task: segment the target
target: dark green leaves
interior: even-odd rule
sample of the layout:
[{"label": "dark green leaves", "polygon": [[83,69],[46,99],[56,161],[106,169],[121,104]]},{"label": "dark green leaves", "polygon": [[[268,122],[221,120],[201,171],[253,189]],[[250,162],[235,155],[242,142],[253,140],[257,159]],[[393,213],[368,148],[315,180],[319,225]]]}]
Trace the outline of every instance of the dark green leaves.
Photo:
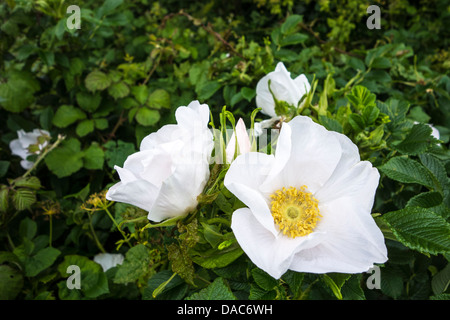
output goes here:
[{"label": "dark green leaves", "polygon": [[114,280],[115,283],[124,284],[136,281],[143,276],[149,272],[149,266],[151,261],[149,251],[147,247],[141,244],[142,245],[137,245],[128,250],[122,265],[119,265]]},{"label": "dark green leaves", "polygon": [[418,162],[414,160],[408,158],[402,157],[394,157],[382,166],[378,168],[390,178],[397,181],[405,183],[415,183],[423,185],[432,189],[433,185],[433,178],[430,172],[422,165]]},{"label": "dark green leaves", "polygon": [[218,277],[207,287],[199,292],[194,294],[187,298],[187,300],[236,300],[236,298],[231,291],[224,280],[222,278]]},{"label": "dark green leaves", "polygon": [[398,211],[390,212],[382,216],[382,219],[388,224],[398,240],[410,248],[421,252],[434,254],[443,253],[447,253],[450,249],[450,225],[443,218],[424,208],[414,207],[409,207]]}]

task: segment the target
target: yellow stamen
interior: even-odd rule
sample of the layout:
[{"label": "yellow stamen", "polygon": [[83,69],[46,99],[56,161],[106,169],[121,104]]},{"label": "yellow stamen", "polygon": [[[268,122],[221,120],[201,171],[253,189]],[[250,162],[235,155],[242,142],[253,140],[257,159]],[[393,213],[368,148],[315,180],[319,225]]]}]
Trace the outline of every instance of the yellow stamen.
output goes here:
[{"label": "yellow stamen", "polygon": [[275,223],[283,233],[283,234],[293,238],[300,236],[305,236],[309,234],[313,231],[321,217],[318,206],[318,200],[314,198],[312,194],[308,192],[306,186],[303,186],[298,189],[294,187],[287,189],[284,187],[280,190],[275,191],[271,196],[271,210]]}]

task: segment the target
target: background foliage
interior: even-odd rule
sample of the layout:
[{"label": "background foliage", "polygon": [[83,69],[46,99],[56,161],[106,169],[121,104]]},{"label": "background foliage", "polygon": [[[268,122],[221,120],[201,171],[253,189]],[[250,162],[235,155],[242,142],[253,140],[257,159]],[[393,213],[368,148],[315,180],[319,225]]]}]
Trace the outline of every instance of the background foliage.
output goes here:
[{"label": "background foliage", "polygon": [[[83,1],[43,0],[7,0],[0,5],[0,299],[388,299],[449,299],[450,206],[449,174],[450,102],[449,54],[450,8],[447,1],[343,1],[241,0],[197,2],[132,0]],[[336,274],[318,275],[287,272],[278,282],[250,263],[236,242],[227,222],[233,210],[242,205],[226,190],[207,200],[197,220],[180,222],[177,226],[148,228],[142,210],[123,204],[106,202],[103,191],[118,180],[113,165],[122,165],[126,157],[137,150],[143,137],[168,123],[174,123],[174,109],[197,99],[211,107],[213,116],[218,116],[223,106],[249,123],[249,116],[255,107],[255,88],[258,80],[273,69],[278,61],[283,61],[293,76],[304,73],[313,85],[314,94],[301,114],[308,115],[329,129],[344,133],[357,144],[364,160],[369,160],[380,170],[381,178],[373,213],[386,238],[390,260],[381,267],[381,290],[369,290],[365,282],[370,274]],[[35,128],[49,130],[54,144],[59,134],[65,136],[30,173],[22,170],[19,157],[11,155],[9,144],[20,128],[29,131]],[[91,258],[101,251],[125,254],[124,264],[104,272]],[[66,288],[67,266],[74,264],[82,268],[81,291]],[[380,5],[382,15],[381,30],[368,30],[366,8],[371,4]],[[68,30],[66,8],[70,3],[81,7],[81,29]],[[433,139],[428,123],[440,130],[440,140]]]}]

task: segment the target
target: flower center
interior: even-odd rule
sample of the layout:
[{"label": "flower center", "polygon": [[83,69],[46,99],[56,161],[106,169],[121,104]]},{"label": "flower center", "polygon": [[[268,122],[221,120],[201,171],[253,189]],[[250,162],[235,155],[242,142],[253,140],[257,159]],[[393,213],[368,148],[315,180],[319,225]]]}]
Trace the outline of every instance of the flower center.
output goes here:
[{"label": "flower center", "polygon": [[280,190],[275,191],[271,196],[271,212],[275,222],[283,233],[283,234],[293,238],[307,235],[313,231],[321,216],[318,207],[318,200],[314,198],[312,194],[308,192],[306,186],[303,186],[298,189],[293,187],[287,189],[284,187]]}]

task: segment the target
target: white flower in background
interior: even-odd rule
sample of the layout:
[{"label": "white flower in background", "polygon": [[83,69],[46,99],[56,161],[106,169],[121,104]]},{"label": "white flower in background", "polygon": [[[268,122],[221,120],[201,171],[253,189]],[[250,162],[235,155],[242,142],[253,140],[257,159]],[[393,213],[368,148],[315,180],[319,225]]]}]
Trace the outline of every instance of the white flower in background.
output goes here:
[{"label": "white flower in background", "polygon": [[375,264],[387,261],[387,252],[383,235],[372,218],[371,213],[380,173],[368,161],[360,161],[358,148],[346,136],[326,129],[305,116],[297,116],[288,123],[283,124],[278,141],[275,155],[253,152],[238,156],[231,165],[225,177],[224,185],[248,207],[236,210],[233,214],[231,226],[238,242],[250,259],[260,268],[275,278],[280,278],[288,269],[300,272],[319,273],[337,272],[342,273],[356,273],[365,272]]},{"label": "white flower in background", "polygon": [[17,155],[23,159],[20,163],[22,167],[26,170],[30,169],[33,165],[34,162],[27,160],[28,156],[40,153],[48,144],[50,137],[50,133],[47,131],[39,129],[35,129],[31,132],[26,132],[22,130],[17,131],[18,138],[11,141],[9,145],[13,155]]},{"label": "white flower in background", "polygon": [[[244,121],[243,122],[242,118],[238,120],[235,129],[226,148],[226,155],[227,163],[231,163],[237,155],[242,154],[249,152],[251,148],[250,141],[246,128]],[[236,139],[238,143],[238,150],[236,150]]]},{"label": "white flower in background", "polygon": [[208,126],[210,112],[208,105],[193,101],[186,107],[179,107],[175,113],[177,124],[165,125],[156,132],[150,134],[142,140],[139,152],[130,155],[125,162],[123,168],[115,166],[121,181],[110,188],[105,196],[109,200],[128,203],[148,211],[148,219],[157,222],[167,219],[185,215],[197,206],[197,196],[202,193],[204,187],[209,177],[209,165],[213,144],[213,138]]},{"label": "white flower in background", "polygon": [[263,113],[271,117],[281,116],[275,112],[277,101],[283,101],[292,106],[297,108],[302,97],[310,91],[311,87],[305,75],[300,75],[294,79],[291,78],[290,73],[285,67],[283,63],[279,62],[274,71],[261,78],[256,87],[256,103],[258,108],[261,108]]},{"label": "white flower in background", "polygon": [[94,256],[94,261],[102,266],[104,272],[105,272],[111,268],[118,266],[116,265],[120,265],[123,263],[124,257],[122,254],[101,253]]}]

